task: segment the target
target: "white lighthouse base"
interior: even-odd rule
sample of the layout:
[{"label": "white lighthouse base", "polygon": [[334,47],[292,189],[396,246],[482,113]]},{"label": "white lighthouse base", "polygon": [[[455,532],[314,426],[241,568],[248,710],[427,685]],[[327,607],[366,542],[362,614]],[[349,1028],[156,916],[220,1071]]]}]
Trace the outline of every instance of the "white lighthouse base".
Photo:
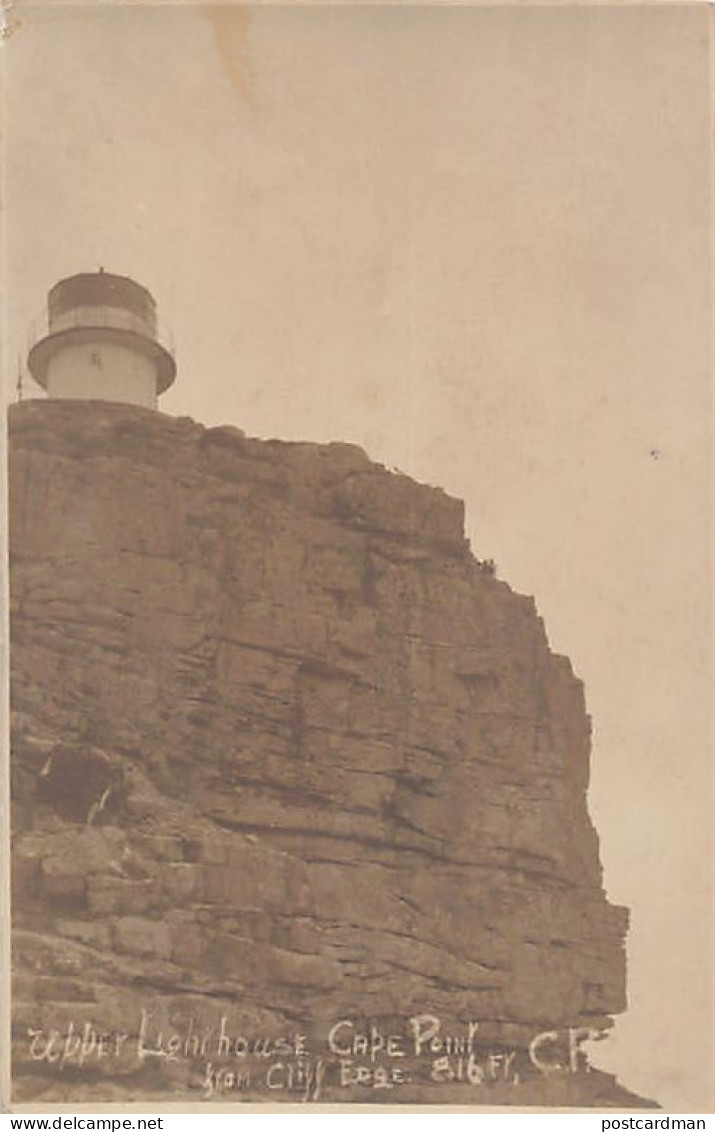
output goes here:
[{"label": "white lighthouse base", "polygon": [[104,400],[138,405],[153,409],[157,409],[157,384],[156,367],[151,357],[118,343],[106,340],[92,343],[68,344],[57,351],[47,365],[46,382],[47,396],[52,398]]}]

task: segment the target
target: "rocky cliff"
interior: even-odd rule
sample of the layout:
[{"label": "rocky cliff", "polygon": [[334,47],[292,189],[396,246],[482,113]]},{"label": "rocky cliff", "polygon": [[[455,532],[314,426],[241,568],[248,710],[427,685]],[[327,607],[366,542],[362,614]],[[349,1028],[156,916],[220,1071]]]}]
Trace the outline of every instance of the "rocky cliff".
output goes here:
[{"label": "rocky cliff", "polygon": [[209,428],[142,409],[111,404],[35,401],[10,412],[14,1065],[15,1099],[116,1101],[147,1097],[358,1101],[624,1105],[629,1096],[601,1073],[585,1073],[580,1030],[602,1031],[624,1006],[626,910],[608,905],[602,888],[597,839],[588,815],[589,727],[581,684],[567,660],[552,653],[532,599],[518,595],[473,557],[464,538],[462,503],[374,464],[356,447],[253,440],[231,427]]}]

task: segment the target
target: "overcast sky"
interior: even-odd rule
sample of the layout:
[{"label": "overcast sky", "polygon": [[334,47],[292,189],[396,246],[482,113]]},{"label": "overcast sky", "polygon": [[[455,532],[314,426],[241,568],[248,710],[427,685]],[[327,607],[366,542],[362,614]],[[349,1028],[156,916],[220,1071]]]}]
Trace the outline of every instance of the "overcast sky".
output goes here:
[{"label": "overcast sky", "polygon": [[98,6],[20,4],[6,60],[9,102],[7,199],[10,369],[54,281],[101,265],[147,284],[175,335],[180,378],[161,403],[165,412],[240,426],[253,436],[358,442],[374,458],[465,499],[473,552],[496,560],[501,578],[536,599],[554,649],[568,654],[584,682],[594,728],[591,810],[599,830],[608,896],[632,909],[629,1012],[594,1052],[629,1086],[674,1107],[706,1108],[710,810],[707,700],[710,689],[708,530],[709,390],[707,9],[703,7],[533,8]]}]

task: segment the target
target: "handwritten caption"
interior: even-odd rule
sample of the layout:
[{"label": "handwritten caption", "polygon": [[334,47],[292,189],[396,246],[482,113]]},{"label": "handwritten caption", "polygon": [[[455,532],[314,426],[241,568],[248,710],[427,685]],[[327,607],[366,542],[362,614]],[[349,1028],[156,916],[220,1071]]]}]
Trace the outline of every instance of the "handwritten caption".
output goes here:
[{"label": "handwritten caption", "polygon": [[249,1037],[232,1027],[225,1015],[213,1026],[200,1025],[190,1016],[182,1027],[171,1030],[158,1024],[151,1010],[142,1009],[135,1031],[105,1031],[91,1022],[68,1023],[64,1029],[27,1028],[30,1060],[44,1062],[60,1071],[98,1065],[116,1059],[191,1064],[194,1086],[207,1100],[237,1093],[291,1094],[291,1099],[318,1101],[328,1084],[345,1093],[366,1089],[384,1094],[416,1082],[481,1086],[500,1083],[517,1087],[527,1075],[560,1072],[576,1073],[587,1067],[581,1048],[583,1042],[605,1038],[607,1031],[579,1028],[538,1032],[524,1047],[485,1044],[480,1021],[469,1020],[457,1033],[433,1013],[413,1014],[389,1029],[372,1022],[362,1024],[347,1018],[338,1020],[318,1040],[298,1031],[272,1036]]}]

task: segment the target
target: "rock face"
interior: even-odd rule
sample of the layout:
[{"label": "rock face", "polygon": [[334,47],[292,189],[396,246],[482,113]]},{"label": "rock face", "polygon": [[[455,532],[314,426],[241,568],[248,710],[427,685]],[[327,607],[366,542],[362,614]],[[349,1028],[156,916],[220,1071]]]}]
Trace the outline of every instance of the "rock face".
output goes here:
[{"label": "rock face", "polygon": [[[357,447],[250,440],[233,427],[211,428],[130,406],[56,401],[24,403],[11,409],[11,654],[14,976],[14,1082],[16,1099],[113,1101],[148,1096],[294,1101],[304,1094],[310,1064],[319,1064],[319,1099],[480,1103],[627,1104],[627,1094],[599,1072],[541,1072],[527,1051],[535,1034],[557,1031],[541,1045],[541,1061],[581,1066],[568,1028],[604,1029],[624,1007],[626,911],[606,903],[596,837],[586,809],[590,733],[582,689],[567,660],[552,653],[532,599],[517,595],[471,555],[464,537],[462,503],[374,464]],[[438,1036],[471,1034],[471,1080],[433,1068],[439,1045],[414,1047],[419,1015],[438,1020]],[[344,1051],[360,1028],[402,1035],[403,1052],[335,1055],[325,1037],[341,1021],[332,1043]],[[349,1073],[382,1060],[407,1076],[388,1090]],[[494,1085],[477,1079],[488,1050],[504,1054]],[[236,1037],[284,1041],[263,1055],[236,1046]],[[285,1051],[298,1033],[309,1051]]]}]

